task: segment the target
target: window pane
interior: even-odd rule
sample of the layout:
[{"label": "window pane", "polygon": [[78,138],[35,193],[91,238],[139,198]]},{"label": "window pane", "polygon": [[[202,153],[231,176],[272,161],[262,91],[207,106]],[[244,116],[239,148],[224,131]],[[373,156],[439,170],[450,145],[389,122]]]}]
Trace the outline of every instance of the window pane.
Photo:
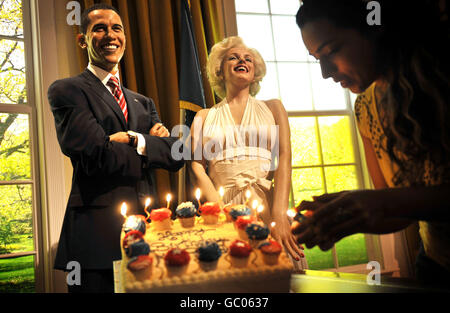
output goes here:
[{"label": "window pane", "polygon": [[316,117],[297,117],[295,118],[289,118],[291,134],[292,163],[293,166],[299,166],[318,165],[320,164],[319,149],[316,128]]},{"label": "window pane", "polygon": [[318,117],[321,141],[323,152],[323,160],[325,164],[350,163],[354,163],[354,152],[351,137],[349,116],[330,116],[328,117]]},{"label": "window pane", "polygon": [[312,110],[312,106],[310,82],[308,68],[308,64],[298,63],[278,63],[279,79],[281,99],[287,111],[302,111],[306,110],[308,111]]},{"label": "window pane", "polygon": [[292,172],[292,180],[294,195],[294,201],[297,206],[301,201],[306,200],[312,201],[312,196],[321,195],[324,193],[324,190],[322,178],[322,173],[320,168],[308,168],[304,169],[294,169]]},{"label": "window pane", "polygon": [[303,43],[301,36],[300,29],[296,27],[295,16],[273,16],[272,19],[275,43],[276,57],[278,61],[307,61],[308,52]]},{"label": "window pane", "polygon": [[268,2],[268,0],[235,0],[235,4],[236,12],[245,12],[264,13],[269,13]]},{"label": "window pane", "polygon": [[327,192],[330,193],[339,192],[345,190],[353,190],[358,188],[358,185],[356,173],[356,166],[334,166],[332,167],[325,167],[325,174],[327,186]]},{"label": "window pane", "polygon": [[326,269],[335,268],[335,263],[334,265],[332,250],[326,251],[325,252],[321,250],[318,246],[313,247],[315,248],[309,249],[305,248],[304,252],[308,265],[308,269],[315,270],[322,270]]},{"label": "window pane", "polygon": [[274,61],[274,52],[272,36],[272,32],[270,20],[269,16],[250,15],[244,14],[237,14],[237,23],[238,33],[240,37],[244,39],[245,44],[249,47],[257,49],[262,56],[265,61]]},{"label": "window pane", "polygon": [[276,66],[274,62],[266,62],[266,75],[260,83],[261,88],[259,92],[256,96],[256,98],[263,100],[273,99],[280,98],[278,84],[278,77],[276,69]]},{"label": "window pane", "polygon": [[300,6],[300,4],[299,0],[281,0],[283,1],[277,0],[270,0],[270,2],[271,10],[272,14],[285,14],[296,15],[298,10]]},{"label": "window pane", "polygon": [[13,253],[34,251],[32,221],[32,185],[7,185],[5,186],[0,186],[0,254],[8,254]]},{"label": "window pane", "polygon": [[345,238],[341,240],[335,244],[339,265],[340,267],[361,264],[365,264],[369,262],[367,254],[365,239],[364,234],[356,234]]},{"label": "window pane", "polygon": [[0,73],[0,103],[7,103],[11,104],[18,103],[26,103],[26,84],[25,65],[24,44],[23,42],[0,39],[0,66],[1,64]]},{"label": "window pane", "polygon": [[35,291],[34,260],[34,255],[29,255],[31,256],[27,256],[9,259],[0,259],[0,293],[29,293]]},{"label": "window pane", "polygon": [[22,0],[1,0],[0,21],[0,35],[19,37],[17,38],[23,38],[22,8],[21,10]]},{"label": "window pane", "polygon": [[311,63],[310,66],[312,83],[313,89],[314,105],[316,110],[341,110],[346,108],[345,96],[343,88],[338,84],[334,82],[332,78],[324,79],[322,75],[321,69],[319,63]]},{"label": "window pane", "polygon": [[22,114],[14,114],[0,113],[0,181],[10,181],[31,179],[31,165],[29,129],[29,119],[28,115]]}]

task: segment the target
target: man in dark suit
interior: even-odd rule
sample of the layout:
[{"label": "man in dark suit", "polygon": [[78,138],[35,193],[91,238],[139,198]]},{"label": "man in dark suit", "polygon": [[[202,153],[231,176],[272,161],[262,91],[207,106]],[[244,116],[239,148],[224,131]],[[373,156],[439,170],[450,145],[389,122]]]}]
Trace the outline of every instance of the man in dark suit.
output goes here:
[{"label": "man in dark suit", "polygon": [[89,60],[88,68],[81,74],[75,77],[59,80],[53,83],[48,90],[48,97],[54,116],[58,139],[63,153],[70,157],[73,167],[72,187],[66,211],[55,261],[55,269],[67,270],[67,264],[72,261],[79,262],[81,269],[81,286],[69,286],[69,292],[114,292],[112,262],[121,258],[120,245],[120,232],[124,219],[120,211],[121,203],[126,202],[128,206],[128,215],[142,213],[145,198],[151,195],[154,200],[156,196],[152,170],[155,168],[162,168],[173,171],[179,170],[183,165],[183,161],[176,161],[171,154],[171,147],[177,139],[169,137],[168,131],[161,123],[152,100],[121,86],[118,71],[118,65],[124,53],[126,42],[122,21],[116,9],[104,4],[98,4],[84,11],[82,18],[81,33],[77,37],[79,45],[88,52]]}]

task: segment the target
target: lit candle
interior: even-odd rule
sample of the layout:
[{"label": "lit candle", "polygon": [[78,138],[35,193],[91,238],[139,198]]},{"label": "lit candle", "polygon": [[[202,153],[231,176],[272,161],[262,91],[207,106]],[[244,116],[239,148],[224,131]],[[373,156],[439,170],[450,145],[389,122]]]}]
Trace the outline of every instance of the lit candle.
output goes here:
[{"label": "lit candle", "polygon": [[273,228],[276,226],[276,222],[273,222],[269,225]]},{"label": "lit candle", "polygon": [[200,188],[197,188],[195,192],[195,196],[198,202],[199,206],[199,208],[202,206],[200,200],[201,195],[201,191]]},{"label": "lit candle", "polygon": [[224,194],[224,189],[225,188],[221,187],[220,186],[219,190],[220,199],[222,202]]},{"label": "lit candle", "polygon": [[127,218],[127,214],[126,216],[127,210],[127,206],[125,202],[123,202],[121,208],[121,213],[125,219],[126,220]]},{"label": "lit candle", "polygon": [[257,209],[257,214],[258,220],[262,220],[261,217],[261,213],[263,212],[264,208],[264,206],[263,205],[259,205]]},{"label": "lit candle", "polygon": [[146,219],[149,219],[150,215],[150,211],[149,213],[148,209],[151,203],[151,199],[149,196],[146,200],[145,205],[144,212],[145,210],[147,217],[146,215]]},{"label": "lit candle", "polygon": [[287,214],[290,218],[294,218],[296,214],[296,212],[294,210],[290,209],[287,210]]},{"label": "lit candle", "polygon": [[172,197],[170,193],[169,194],[168,193],[166,197],[167,205],[167,209],[171,208],[170,207],[170,204]]},{"label": "lit candle", "polygon": [[249,200],[250,200],[251,194],[250,190],[248,190],[245,192],[246,202],[245,200],[245,204],[246,206]]}]

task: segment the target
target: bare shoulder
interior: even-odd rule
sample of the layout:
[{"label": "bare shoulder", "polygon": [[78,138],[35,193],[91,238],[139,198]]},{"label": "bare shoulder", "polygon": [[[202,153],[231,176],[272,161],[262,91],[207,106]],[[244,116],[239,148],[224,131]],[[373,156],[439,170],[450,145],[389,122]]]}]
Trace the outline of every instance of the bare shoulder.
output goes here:
[{"label": "bare shoulder", "polygon": [[280,99],[271,99],[269,100],[265,100],[263,101],[271,111],[274,116],[274,117],[276,120],[281,118],[282,117],[287,116],[286,110],[285,109]]}]

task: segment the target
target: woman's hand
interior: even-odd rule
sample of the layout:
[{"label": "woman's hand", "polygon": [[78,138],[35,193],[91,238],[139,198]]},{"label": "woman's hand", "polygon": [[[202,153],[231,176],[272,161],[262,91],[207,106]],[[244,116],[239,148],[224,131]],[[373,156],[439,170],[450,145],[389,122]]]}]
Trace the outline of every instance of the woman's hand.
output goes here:
[{"label": "woman's hand", "polygon": [[314,214],[301,223],[294,222],[292,226],[292,232],[295,236],[298,243],[305,243],[307,248],[311,248],[317,244],[324,251],[328,250],[338,241],[344,237],[357,233],[363,232],[367,233],[376,232],[377,227],[382,223],[385,217],[384,215],[385,203],[382,192],[374,190],[360,190],[356,191],[347,191],[314,197],[314,201],[303,201],[297,208],[298,211],[309,210]]},{"label": "woman's hand", "polygon": [[275,227],[271,230],[271,234],[277,241],[281,242],[288,252],[294,259],[298,261],[304,257],[303,247],[297,243],[295,237],[291,231],[291,226],[287,215],[283,216],[284,215],[280,215],[274,218],[274,222],[276,223]]}]

